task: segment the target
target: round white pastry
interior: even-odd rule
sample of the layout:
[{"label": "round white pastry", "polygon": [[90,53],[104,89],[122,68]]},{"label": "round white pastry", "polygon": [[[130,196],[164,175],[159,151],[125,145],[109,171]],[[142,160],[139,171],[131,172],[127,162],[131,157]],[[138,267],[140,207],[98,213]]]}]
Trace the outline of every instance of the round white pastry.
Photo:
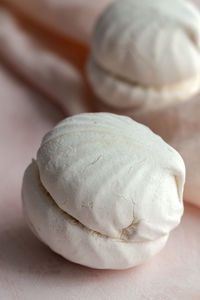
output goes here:
[{"label": "round white pastry", "polygon": [[94,91],[97,95],[99,99],[109,106],[119,109],[123,109],[154,108],[174,102],[188,99],[198,92],[200,88],[200,15],[198,10],[190,2],[183,0],[117,0],[106,9],[97,22],[92,39],[92,45],[91,54],[88,63],[88,78]]},{"label": "round white pastry", "polygon": [[106,269],[119,269],[128,268],[142,263],[162,249],[167,241],[170,231],[179,224],[183,211],[183,204],[182,200],[185,177],[185,169],[183,160],[176,150],[171,147],[149,129],[127,117],[106,113],[89,113],[74,116],[66,119],[60,123],[44,137],[37,155],[37,160],[32,162],[25,172],[22,191],[24,212],[27,218],[28,223],[37,236],[53,250],[71,261],[91,267]]}]

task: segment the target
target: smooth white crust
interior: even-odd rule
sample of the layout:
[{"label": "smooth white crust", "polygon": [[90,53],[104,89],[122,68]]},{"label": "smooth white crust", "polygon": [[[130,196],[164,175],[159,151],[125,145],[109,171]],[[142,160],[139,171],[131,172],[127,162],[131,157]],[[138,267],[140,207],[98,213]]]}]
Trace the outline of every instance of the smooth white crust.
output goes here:
[{"label": "smooth white crust", "polygon": [[116,108],[117,109],[131,109],[133,110],[142,108],[143,109],[151,109],[152,107],[156,108],[160,106],[164,106],[175,102],[184,101],[190,98],[194,95],[197,94],[200,88],[200,74],[193,78],[184,81],[177,84],[166,85],[158,88],[151,86],[143,86],[139,84],[135,84],[127,81],[123,81],[122,79],[117,77],[113,74],[107,72],[101,68],[97,65],[92,57],[88,61],[87,68],[87,72],[89,81],[99,99],[106,104]]},{"label": "smooth white crust", "polygon": [[[77,241],[72,240],[77,238],[68,229],[67,224],[63,229],[57,217],[52,216],[54,221],[49,220],[44,234],[45,240],[37,229],[36,216],[32,216],[33,211],[27,208],[25,211],[34,227],[38,236],[54,250],[70,260],[97,268],[125,268],[133,266],[141,262],[141,254],[136,252],[146,253],[143,257],[149,256],[147,247],[152,254],[152,246],[155,253],[161,249],[170,231],[179,224],[183,211],[183,204],[182,199],[185,174],[184,162],[178,153],[158,136],[154,134],[146,127],[126,117],[106,113],[88,114],[75,115],[61,122],[45,136],[37,155],[37,166],[39,170],[37,184],[43,192],[39,198],[31,189],[39,190],[35,186],[33,175],[29,176],[29,171],[25,174],[23,187],[24,203],[34,201],[43,202],[44,195],[48,192],[48,197],[54,205],[56,216],[58,211],[78,224],[79,243],[83,243],[82,250],[77,249],[77,258],[73,254],[74,250],[69,254],[66,248],[71,246],[64,239],[69,239],[73,246]],[[56,224],[55,231],[60,231],[63,238],[63,246],[61,237],[58,251],[56,247],[57,236],[49,238],[48,233],[51,222]],[[130,244],[134,250],[127,249],[128,253],[134,253],[128,262],[124,247]],[[109,242],[102,246],[97,241],[97,237]],[[92,232],[92,246],[86,244],[90,238]],[[97,260],[89,262],[93,255]],[[101,248],[104,253],[97,253]],[[82,229],[85,229],[81,239]],[[85,238],[86,232],[90,237]],[[45,221],[37,219],[39,223]],[[115,245],[120,242],[120,246]],[[154,241],[157,246],[153,246]],[[95,245],[95,239],[98,245]]]},{"label": "smooth white crust", "polygon": [[97,22],[93,35],[91,55],[92,63],[88,69],[88,76],[94,90],[106,103],[114,105],[118,107],[137,106],[163,105],[172,101],[178,101],[190,98],[199,91],[200,87],[199,81],[200,73],[200,15],[198,11],[190,2],[182,0],[160,0],[156,1],[150,0],[117,0],[107,8]]}]

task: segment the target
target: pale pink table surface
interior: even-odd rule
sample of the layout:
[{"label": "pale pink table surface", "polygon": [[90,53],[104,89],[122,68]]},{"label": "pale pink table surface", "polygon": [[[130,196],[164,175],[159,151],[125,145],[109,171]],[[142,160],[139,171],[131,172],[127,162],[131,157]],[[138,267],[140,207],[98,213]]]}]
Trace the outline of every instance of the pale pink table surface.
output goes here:
[{"label": "pale pink table surface", "polygon": [[147,263],[136,268],[124,271],[109,271],[93,270],[68,262],[51,251],[36,238],[27,227],[22,214],[20,192],[23,173],[27,165],[35,155],[43,135],[63,117],[62,113],[30,89],[26,87],[0,65],[0,139],[1,143],[0,148],[0,300],[26,300],[37,299],[60,300],[64,299],[103,300],[123,300],[128,299],[139,300],[181,300],[200,299],[200,209],[187,205],[185,207],[185,213],[180,226],[172,233],[165,249]]}]

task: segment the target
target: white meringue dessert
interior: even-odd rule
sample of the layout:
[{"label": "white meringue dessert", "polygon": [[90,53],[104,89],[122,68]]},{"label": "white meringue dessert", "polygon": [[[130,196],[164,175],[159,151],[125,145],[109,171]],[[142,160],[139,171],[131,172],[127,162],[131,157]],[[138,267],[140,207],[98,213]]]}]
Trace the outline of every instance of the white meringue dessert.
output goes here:
[{"label": "white meringue dessert", "polygon": [[38,237],[42,241],[54,251],[70,261],[94,268],[105,269],[124,269],[143,263],[162,249],[166,243],[170,231],[178,225],[183,213],[183,203],[182,199],[185,177],[185,167],[181,155],[148,128],[134,121],[128,117],[116,115],[109,113],[87,113],[73,116],[62,121],[44,137],[37,155],[37,160],[32,162],[25,172],[23,182],[22,193],[24,214],[31,229]]},{"label": "white meringue dessert", "polygon": [[99,18],[95,27],[91,43],[91,54],[88,61],[87,70],[88,78],[92,88],[100,101],[108,107],[118,110],[123,110],[150,109],[154,109],[160,106],[164,106],[179,101],[183,101],[189,99],[200,91],[200,14],[198,10],[191,2],[183,0],[117,0],[108,7]]}]

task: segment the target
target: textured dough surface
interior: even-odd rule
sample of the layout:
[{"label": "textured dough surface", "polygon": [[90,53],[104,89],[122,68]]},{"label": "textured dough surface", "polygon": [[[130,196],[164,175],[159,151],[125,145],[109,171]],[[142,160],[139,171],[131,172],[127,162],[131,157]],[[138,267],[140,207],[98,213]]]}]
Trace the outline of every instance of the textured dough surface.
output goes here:
[{"label": "textured dough surface", "polygon": [[89,61],[88,73],[88,77],[95,92],[103,101],[118,107],[142,106],[159,105],[163,105],[171,102],[184,100],[189,98],[199,91],[200,65],[200,15],[197,9],[190,2],[182,0],[171,0],[167,1],[163,0],[156,1],[150,0],[117,0],[106,9],[97,22],[94,32],[92,42],[91,57]]},{"label": "textured dough surface", "polygon": [[23,190],[24,206],[24,210],[28,224],[34,233],[54,251],[71,261],[95,268],[108,269],[124,269],[143,263],[149,258],[161,250],[165,244],[169,235],[165,235],[155,241],[127,243],[118,239],[114,239],[101,235],[94,231],[90,230],[78,222],[69,215],[64,212],[56,205],[54,201],[42,186],[39,177],[38,169],[36,164],[34,161],[26,171]]},{"label": "textured dough surface", "polygon": [[[130,267],[138,264],[160,250],[166,241],[170,231],[178,225],[183,212],[183,206],[182,199],[185,171],[183,160],[178,153],[158,136],[154,134],[146,127],[127,117],[104,113],[84,114],[68,118],[61,122],[45,136],[37,155],[37,161],[31,165],[25,175],[23,189],[25,213],[30,218],[37,235],[54,250],[70,260],[98,268],[110,268],[117,269]],[[71,230],[64,233],[58,217],[48,214],[49,224],[41,227],[45,229],[47,225],[47,233],[41,236],[36,228],[35,213],[25,204],[36,200],[46,204],[55,203],[51,210],[55,209],[55,214],[60,213],[77,225]],[[68,252],[64,239],[69,239],[68,248],[77,235],[72,231],[78,228],[79,241],[82,254],[74,257],[73,252]],[[48,231],[52,222],[52,227],[57,226],[61,234],[59,251],[56,247],[57,235],[49,237]],[[86,232],[92,239],[92,247],[88,250],[88,243],[85,237]],[[97,258],[89,264],[83,257],[93,255]],[[126,249],[135,255],[127,260]],[[32,192],[33,184],[38,192],[39,197]],[[108,254],[109,250],[114,256],[112,261]],[[104,246],[99,246],[103,240]],[[81,236],[83,229],[85,235]],[[35,168],[36,172],[30,171]],[[44,196],[48,192],[48,197]],[[46,221],[42,217],[42,222]]]}]

